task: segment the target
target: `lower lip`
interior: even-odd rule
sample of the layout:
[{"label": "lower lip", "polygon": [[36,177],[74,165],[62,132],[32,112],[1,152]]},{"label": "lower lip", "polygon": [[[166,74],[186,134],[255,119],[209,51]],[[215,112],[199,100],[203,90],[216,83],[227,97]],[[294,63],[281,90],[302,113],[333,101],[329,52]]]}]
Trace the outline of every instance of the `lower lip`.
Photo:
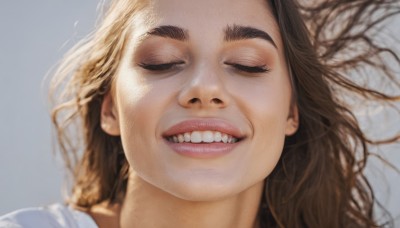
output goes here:
[{"label": "lower lip", "polygon": [[203,158],[205,159],[210,158],[214,158],[222,156],[228,154],[233,151],[233,150],[239,143],[240,142],[234,143],[175,143],[165,140],[168,145],[169,146],[177,153],[184,156],[195,158]]}]

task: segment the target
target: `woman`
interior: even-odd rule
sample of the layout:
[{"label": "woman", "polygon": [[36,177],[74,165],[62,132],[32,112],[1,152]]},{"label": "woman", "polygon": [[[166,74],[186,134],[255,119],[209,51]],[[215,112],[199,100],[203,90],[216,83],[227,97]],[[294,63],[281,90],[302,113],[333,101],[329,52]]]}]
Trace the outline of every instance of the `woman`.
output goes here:
[{"label": "woman", "polygon": [[[69,226],[106,227],[353,227],[376,227],[382,225],[374,215],[373,207],[375,203],[373,192],[362,172],[369,154],[368,144],[374,143],[364,135],[342,95],[345,91],[366,98],[390,102],[398,101],[399,97],[359,86],[348,78],[350,70],[363,66],[381,69],[381,77],[397,83],[395,76],[383,62],[381,53],[389,53],[399,65],[399,58],[392,50],[376,45],[370,38],[372,29],[378,28],[380,22],[395,14],[399,7],[397,1],[315,1],[312,6],[299,4],[295,1],[227,0],[182,1],[172,0],[155,1],[117,0],[112,2],[103,22],[93,35],[70,54],[56,73],[55,88],[68,82],[62,95],[64,99],[53,111],[53,118],[66,164],[73,174],[74,182],[68,208],[58,205],[40,212],[45,218],[35,223],[48,221]],[[32,214],[38,210],[28,210],[3,217],[3,224],[33,224]],[[68,134],[72,126],[77,126],[80,135]],[[352,50],[354,44],[361,48]],[[396,137],[385,141],[396,141]]]}]

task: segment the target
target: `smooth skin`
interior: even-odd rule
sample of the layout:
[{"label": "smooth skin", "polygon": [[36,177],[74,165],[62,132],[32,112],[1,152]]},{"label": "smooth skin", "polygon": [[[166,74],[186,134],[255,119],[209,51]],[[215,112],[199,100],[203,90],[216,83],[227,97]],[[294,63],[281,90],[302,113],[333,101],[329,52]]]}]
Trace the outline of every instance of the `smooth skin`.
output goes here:
[{"label": "smooth skin", "polygon": [[[133,30],[118,70],[112,92],[105,96],[102,107],[101,122],[103,130],[109,134],[121,136],[122,142],[127,159],[131,167],[126,196],[122,205],[115,205],[109,208],[99,204],[92,209],[91,214],[100,227],[198,227],[241,228],[259,227],[257,215],[265,178],[271,173],[280,158],[286,136],[294,134],[298,127],[298,110],[292,99],[291,84],[278,27],[266,2],[261,0],[184,0],[157,0],[132,22]],[[209,119],[228,122],[240,130],[244,137],[230,153],[210,159],[200,159],[179,155],[167,145],[163,132],[181,121]],[[255,28],[269,34],[274,43],[260,38],[250,38],[235,40],[225,40],[227,28],[236,26]],[[147,34],[158,26],[174,26],[182,29],[187,36],[185,40],[156,35]]]}]

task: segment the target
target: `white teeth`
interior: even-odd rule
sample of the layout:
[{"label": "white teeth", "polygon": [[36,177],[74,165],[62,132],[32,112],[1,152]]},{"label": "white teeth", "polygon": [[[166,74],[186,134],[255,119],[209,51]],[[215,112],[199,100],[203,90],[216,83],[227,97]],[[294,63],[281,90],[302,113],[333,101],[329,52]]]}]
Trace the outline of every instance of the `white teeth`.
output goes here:
[{"label": "white teeth", "polygon": [[224,134],[223,133],[221,138],[223,143],[227,143],[228,141],[228,135]]},{"label": "white teeth", "polygon": [[221,142],[222,138],[221,132],[215,132],[214,135],[214,141],[217,142]]},{"label": "white teeth", "polygon": [[188,132],[187,132],[183,134],[180,134],[169,137],[168,140],[175,143],[211,143],[216,142],[231,143],[235,143],[239,141],[238,139],[224,133],[223,133],[216,131],[194,131],[190,133]]},{"label": "white teeth", "polygon": [[201,143],[202,141],[202,136],[201,132],[197,131],[193,131],[191,134],[191,142],[194,143]]},{"label": "white teeth", "polygon": [[212,131],[206,131],[202,133],[202,141],[206,143],[210,143],[214,141],[214,135]]},{"label": "white teeth", "polygon": [[180,134],[179,133],[178,138],[179,143],[183,143],[185,141],[184,136],[185,135]]},{"label": "white teeth", "polygon": [[186,142],[190,142],[191,140],[191,134],[189,133],[184,133],[184,141]]}]

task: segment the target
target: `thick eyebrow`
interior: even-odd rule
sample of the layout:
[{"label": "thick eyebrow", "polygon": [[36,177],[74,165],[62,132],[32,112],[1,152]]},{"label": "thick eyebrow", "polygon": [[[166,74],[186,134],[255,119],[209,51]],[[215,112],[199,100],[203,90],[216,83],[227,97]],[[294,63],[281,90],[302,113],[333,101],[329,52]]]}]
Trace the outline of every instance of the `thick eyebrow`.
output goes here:
[{"label": "thick eyebrow", "polygon": [[227,26],[225,30],[225,35],[224,40],[228,42],[233,41],[239,40],[250,39],[258,38],[263,39],[269,42],[277,49],[277,45],[269,34],[261,30],[252,27],[246,26],[232,25],[234,26]]},{"label": "thick eyebrow", "polygon": [[162,26],[156,27],[147,32],[147,35],[153,35],[162,37],[169,38],[181,41],[185,41],[188,40],[188,33],[185,29],[175,26],[167,25]]}]

